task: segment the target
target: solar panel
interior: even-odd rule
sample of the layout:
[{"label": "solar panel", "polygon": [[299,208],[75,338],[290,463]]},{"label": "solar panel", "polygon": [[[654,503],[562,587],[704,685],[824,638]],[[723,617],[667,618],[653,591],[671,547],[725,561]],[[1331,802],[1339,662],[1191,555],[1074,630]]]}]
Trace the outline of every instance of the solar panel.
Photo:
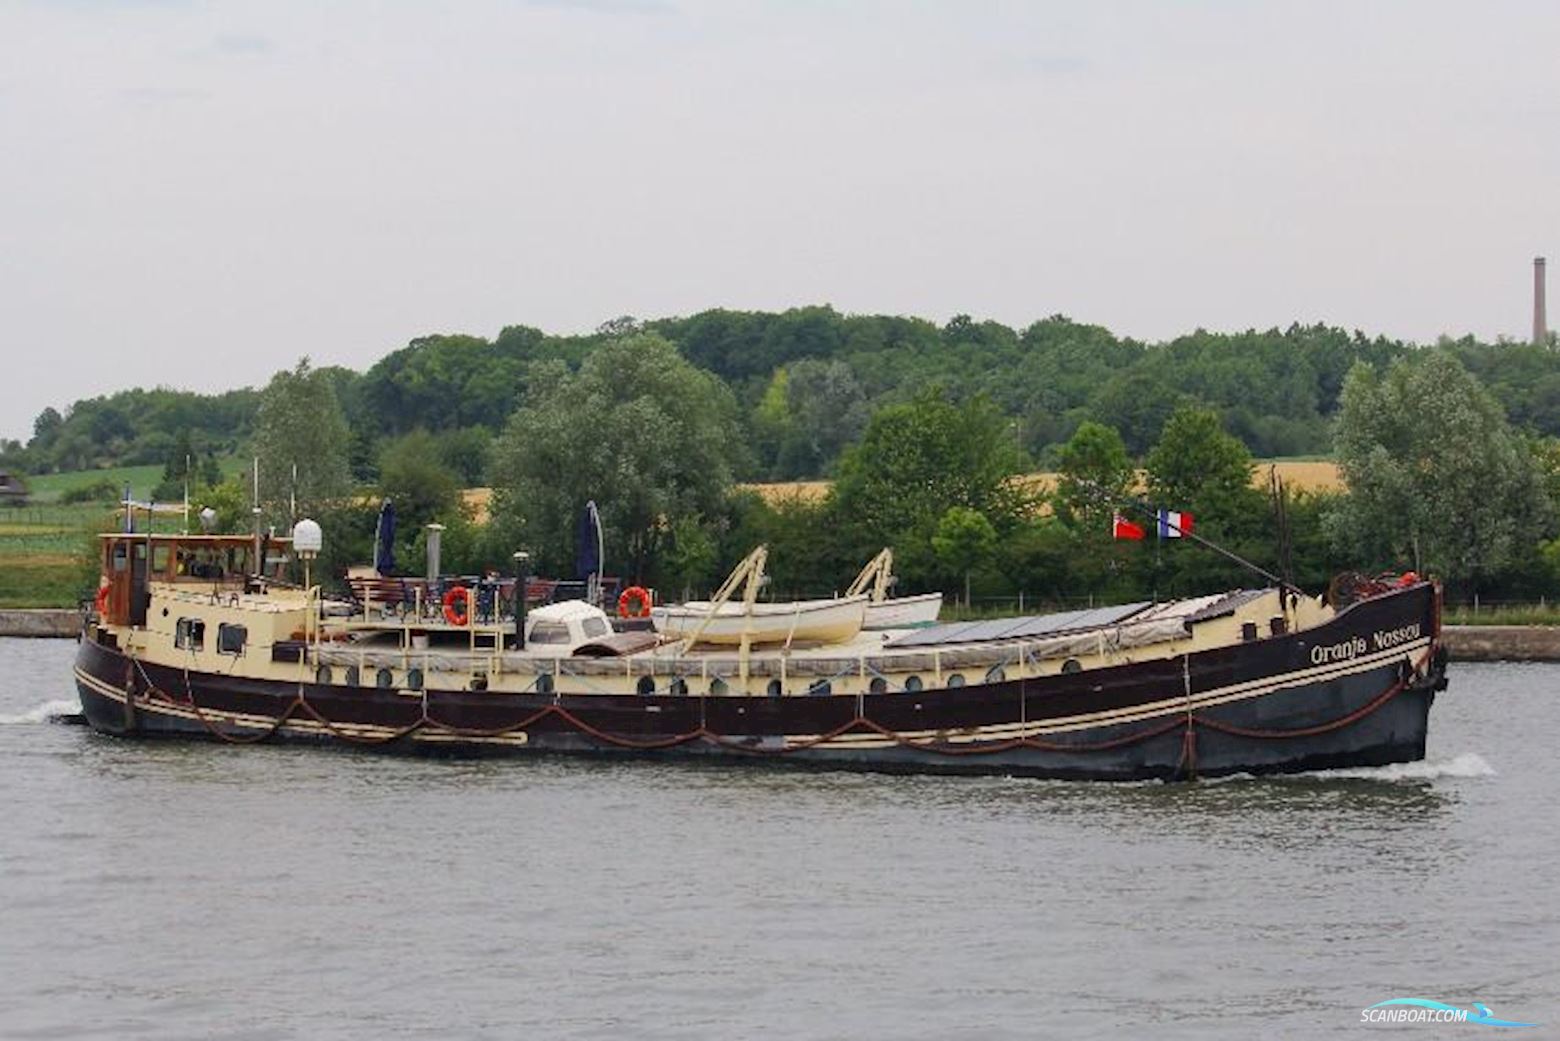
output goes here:
[{"label": "solar panel", "polygon": [[1075,631],[1084,631],[1116,624],[1151,606],[1148,601],[1121,605],[1032,616],[973,622],[945,623],[913,631],[888,641],[885,646],[891,648],[930,647],[958,643],[985,642],[1004,639],[1031,638]]}]

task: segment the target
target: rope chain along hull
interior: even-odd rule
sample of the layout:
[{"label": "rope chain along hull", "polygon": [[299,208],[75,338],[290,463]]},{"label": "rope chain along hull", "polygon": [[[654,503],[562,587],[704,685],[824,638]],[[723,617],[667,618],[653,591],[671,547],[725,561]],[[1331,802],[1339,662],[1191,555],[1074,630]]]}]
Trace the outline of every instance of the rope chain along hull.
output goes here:
[{"label": "rope chain along hull", "polygon": [[[483,690],[403,690],[238,678],[138,660],[89,636],[79,649],[74,672],[85,716],[97,732],[127,737],[204,739],[229,744],[305,742],[399,753],[527,756],[545,753],[677,758],[895,772],[981,774],[1119,781],[1288,772],[1422,760],[1432,701],[1445,684],[1445,656],[1439,644],[1439,602],[1430,586],[1357,603],[1323,627],[1183,655],[1077,672],[906,693],[778,696],[495,693]],[[1414,638],[1382,641],[1379,633],[1401,634],[1413,628]]]}]

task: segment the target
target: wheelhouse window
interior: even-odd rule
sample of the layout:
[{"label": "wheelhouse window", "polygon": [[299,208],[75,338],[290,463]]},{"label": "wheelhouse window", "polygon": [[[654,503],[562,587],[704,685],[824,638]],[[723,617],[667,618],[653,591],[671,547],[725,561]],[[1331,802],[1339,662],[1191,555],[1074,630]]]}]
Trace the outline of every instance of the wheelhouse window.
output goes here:
[{"label": "wheelhouse window", "polygon": [[568,627],[564,623],[544,621],[538,621],[533,624],[528,638],[530,643],[543,644],[566,644],[570,642]]},{"label": "wheelhouse window", "polygon": [[196,618],[179,618],[176,623],[175,634],[175,648],[197,651],[203,650],[204,640],[204,621]]},{"label": "wheelhouse window", "polygon": [[219,629],[217,649],[219,653],[235,655],[242,654],[247,640],[247,630],[245,626],[229,624],[220,624]]},{"label": "wheelhouse window", "polygon": [[595,639],[607,635],[610,631],[610,627],[603,619],[595,617],[586,617],[582,622],[582,632],[587,639]]}]

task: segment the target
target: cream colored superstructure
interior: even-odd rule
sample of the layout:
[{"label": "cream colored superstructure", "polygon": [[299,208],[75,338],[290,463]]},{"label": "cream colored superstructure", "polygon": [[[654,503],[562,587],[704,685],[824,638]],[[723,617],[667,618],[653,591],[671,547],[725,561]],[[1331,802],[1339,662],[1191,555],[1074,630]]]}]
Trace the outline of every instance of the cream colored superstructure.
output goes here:
[{"label": "cream colored superstructure", "polygon": [[[682,693],[727,696],[796,696],[928,689],[1043,676],[1162,658],[1313,627],[1332,618],[1332,609],[1311,598],[1269,590],[1250,595],[1226,614],[1188,621],[1222,599],[1209,597],[1152,606],[1113,625],[1037,638],[905,647],[890,646],[900,632],[861,631],[847,641],[785,647],[753,646],[747,652],[669,641],[619,656],[580,656],[569,647],[538,645],[514,649],[514,623],[454,625],[421,615],[341,615],[346,606],[322,601],[317,590],[273,589],[257,593],[212,590],[180,583],[152,583],[145,626],[107,626],[135,658],[194,671],[285,682],[302,681],[452,690],[484,689],[495,692],[553,691],[573,694]],[[235,653],[221,649],[223,627],[243,629],[243,644]],[[200,647],[180,638],[180,620],[204,627]]]}]

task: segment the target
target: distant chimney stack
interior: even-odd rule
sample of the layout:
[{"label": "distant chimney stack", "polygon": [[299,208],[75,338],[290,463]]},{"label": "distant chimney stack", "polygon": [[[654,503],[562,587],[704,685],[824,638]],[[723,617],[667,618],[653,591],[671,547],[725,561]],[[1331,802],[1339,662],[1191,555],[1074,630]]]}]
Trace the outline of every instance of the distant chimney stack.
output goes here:
[{"label": "distant chimney stack", "polygon": [[1548,332],[1546,308],[1545,283],[1546,259],[1541,256],[1534,259],[1533,334],[1533,344],[1541,346],[1548,342]]}]

